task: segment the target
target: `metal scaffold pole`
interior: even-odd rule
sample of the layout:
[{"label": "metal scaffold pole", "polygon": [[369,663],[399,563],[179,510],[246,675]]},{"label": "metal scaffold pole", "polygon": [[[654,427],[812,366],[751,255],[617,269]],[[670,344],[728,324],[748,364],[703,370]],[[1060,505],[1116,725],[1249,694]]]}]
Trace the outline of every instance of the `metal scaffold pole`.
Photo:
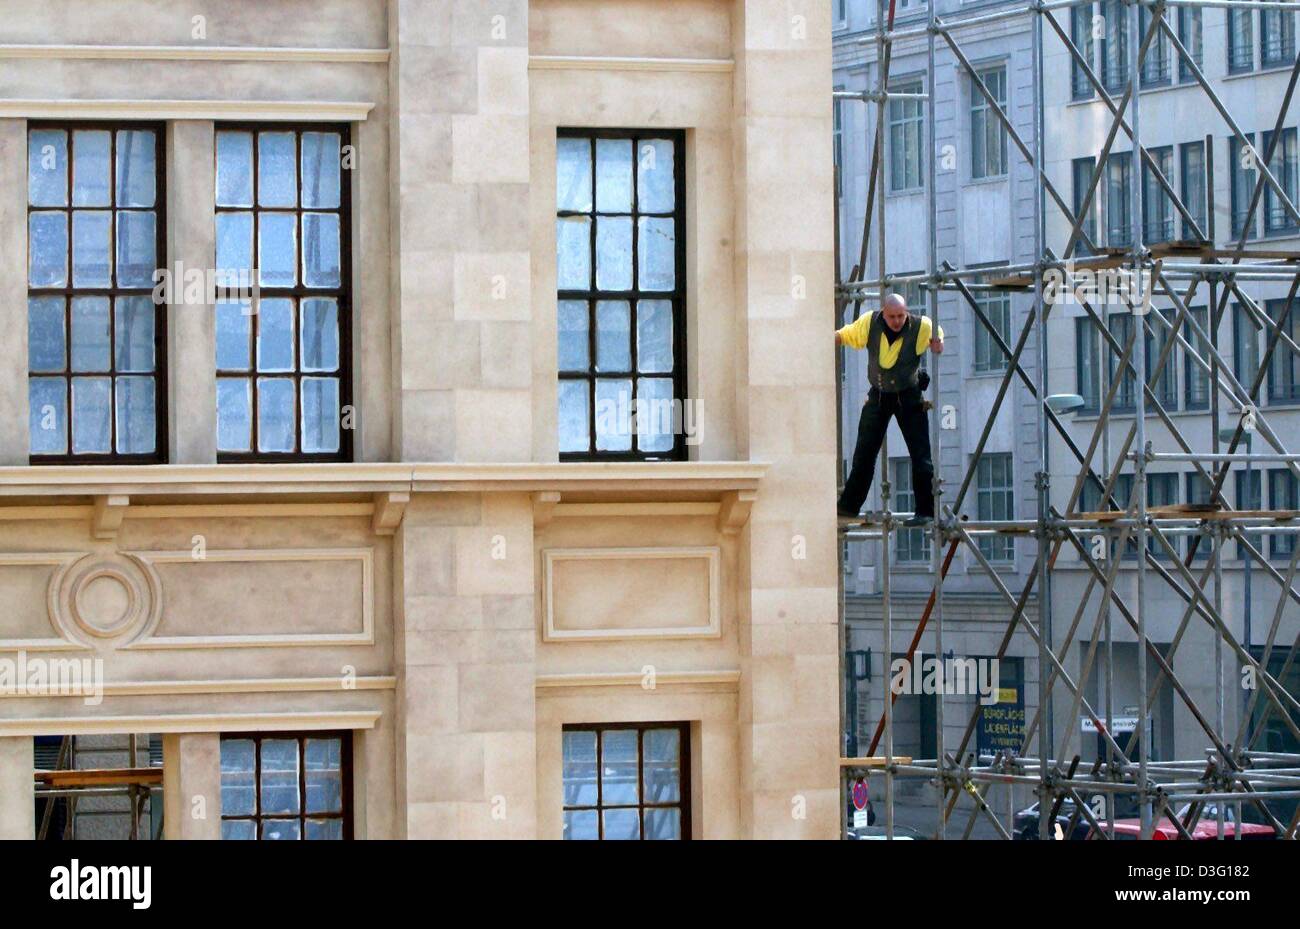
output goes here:
[{"label": "metal scaffold pole", "polygon": [[[1277,351],[1300,356],[1289,320],[1300,286],[1300,251],[1252,247],[1247,231],[1267,197],[1269,212],[1300,223],[1300,212],[1274,157],[1300,76],[1298,55],[1273,128],[1258,152],[1248,202],[1234,203],[1233,238],[1217,246],[1213,181],[1191,202],[1186,177],[1177,190],[1143,139],[1142,85],[1148,68],[1176,68],[1222,122],[1227,137],[1257,152],[1168,18],[1179,9],[1295,10],[1276,0],[1125,0],[1107,38],[1126,45],[1102,79],[1056,14],[1077,4],[1061,0],[940,19],[931,3],[923,21],[896,30],[894,1],[876,0],[874,85],[869,91],[836,93],[836,106],[870,105],[875,128],[864,133],[872,152],[859,264],[837,269],[836,327],[866,300],[907,282],[921,287],[936,331],[944,292],[952,294],[949,315],[968,313],[1006,363],[991,409],[958,411],[986,418],[977,442],[961,460],[961,485],[949,503],[943,492],[943,374],[940,356],[932,355],[930,439],[936,511],[929,535],[929,595],[905,656],[911,661],[930,630],[936,660],[946,656],[944,579],[959,547],[968,553],[971,580],[983,579],[1007,613],[996,657],[1037,654],[1037,707],[1016,736],[1021,749],[989,752],[976,737],[985,705],[977,700],[955,749],[948,748],[946,689],[934,693],[934,758],[897,757],[895,699],[891,681],[896,587],[891,562],[901,523],[892,509],[887,442],[879,458],[881,511],[840,538],[876,546],[881,645],[881,717],[868,750],[841,758],[841,807],[847,812],[848,786],[857,777],[883,777],[885,837],[895,837],[897,778],[920,778],[938,786],[937,838],[946,838],[959,804],[968,838],[980,821],[1003,839],[1013,836],[1015,791],[1038,793],[1038,837],[1050,839],[1064,817],[1099,841],[1117,837],[1118,800],[1135,803],[1139,835],[1191,838],[1203,818],[1219,838],[1241,837],[1241,810],[1250,809],[1280,837],[1294,839],[1300,815],[1300,752],[1259,749],[1268,725],[1300,742],[1300,699],[1283,685],[1300,657],[1300,634],[1293,631],[1299,606],[1300,510],[1280,508],[1277,496],[1229,505],[1223,488],[1235,465],[1272,465],[1300,480],[1300,461],[1261,409],[1260,393]],[[962,267],[941,255],[936,133],[940,67],[965,82],[1008,143],[1008,172],[1033,184],[1033,256],[997,267]],[[926,270],[890,277],[887,258],[885,194],[890,101],[923,102],[926,125],[920,134],[928,244]],[[1032,403],[1036,455],[1034,518],[972,519],[965,508],[1000,412],[1026,395]],[[1063,49],[1075,81],[1086,81],[1100,124],[1097,155],[1067,201],[1048,168],[1045,44],[1049,38]],[[1033,135],[1028,141],[958,42],[959,35],[1029,17]],[[1088,418],[1066,425],[1061,396],[1051,394],[1052,349],[1064,302],[1075,303],[1078,337],[1093,340],[1087,358],[1094,392]],[[1239,637],[1225,610],[1224,553],[1230,541],[1277,601],[1265,631]],[[1265,335],[1254,371],[1225,362],[1218,332],[1230,303]],[[1181,709],[1204,750],[1167,760],[1151,743],[1165,701]],[[1181,364],[1210,421],[1209,440],[1171,415],[1165,379]],[[1033,540],[1034,563],[1014,591],[980,542]],[[1114,164],[1128,172],[1128,190],[1118,197],[1128,215],[1107,223],[1106,244],[1090,219]],[[1020,336],[1001,331],[979,299],[987,294],[1022,294],[1030,300]],[[925,93],[890,92],[890,60],[898,52],[925,56]],[[1136,706],[1117,714],[1117,634],[1133,648]],[[1193,689],[1180,675],[1194,650],[1192,628],[1212,636],[1213,672]],[[1170,504],[1153,492],[1162,462],[1187,466],[1188,503]],[[1082,593],[1053,617],[1054,570],[1067,557]],[[1118,297],[1079,287],[1084,272],[1126,278]],[[1288,282],[1288,297],[1263,305],[1242,287]],[[1185,240],[1175,242],[1146,225],[1160,204],[1167,223],[1182,222]],[[1236,678],[1224,664],[1232,659],[1258,683],[1241,701],[1234,697]],[[840,571],[841,656],[849,649],[846,580]],[[1007,788],[1006,824],[985,801],[997,784]],[[1095,759],[1085,763],[1080,723],[1099,740]],[[1213,135],[1204,140],[1204,167],[1213,179]],[[1057,254],[1048,244],[1051,229],[1067,230]],[[1067,480],[1053,500],[1053,461]],[[1151,615],[1157,589],[1173,607]],[[854,680],[841,673],[841,712]],[[1274,559],[1284,543],[1291,560],[1283,571]],[[1192,311],[1197,292],[1208,292],[1208,302]],[[965,452],[960,429],[949,452]],[[837,201],[836,254],[842,229]]]}]

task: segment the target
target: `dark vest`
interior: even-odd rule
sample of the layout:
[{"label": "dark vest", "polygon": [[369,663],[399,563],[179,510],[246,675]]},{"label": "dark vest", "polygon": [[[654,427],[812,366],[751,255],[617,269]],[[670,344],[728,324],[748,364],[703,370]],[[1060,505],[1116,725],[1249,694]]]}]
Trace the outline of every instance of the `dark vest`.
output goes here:
[{"label": "dark vest", "polygon": [[907,325],[898,337],[903,343],[899,351],[899,356],[893,367],[886,369],[880,366],[880,349],[882,341],[886,340],[884,332],[886,328],[882,313],[876,312],[872,317],[866,342],[869,363],[868,372],[870,384],[884,392],[893,393],[919,386],[918,379],[921,357],[915,349],[921,318],[909,313]]}]

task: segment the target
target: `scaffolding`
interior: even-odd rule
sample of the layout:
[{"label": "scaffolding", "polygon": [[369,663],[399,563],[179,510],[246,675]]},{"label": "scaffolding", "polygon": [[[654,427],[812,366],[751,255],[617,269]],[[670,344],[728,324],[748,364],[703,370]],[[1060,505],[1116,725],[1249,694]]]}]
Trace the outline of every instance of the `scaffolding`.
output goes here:
[{"label": "scaffolding", "polygon": [[[1063,810],[1095,840],[1116,837],[1113,798],[1124,795],[1137,805],[1141,838],[1150,838],[1157,827],[1191,839],[1203,816],[1217,838],[1241,838],[1241,806],[1254,807],[1278,838],[1296,839],[1300,810],[1283,822],[1264,801],[1300,797],[1300,753],[1268,752],[1257,747],[1271,713],[1299,741],[1300,702],[1280,684],[1295,664],[1300,643],[1278,640],[1286,605],[1300,598],[1296,583],[1300,543],[1282,572],[1262,552],[1267,536],[1300,534],[1298,511],[1232,509],[1221,491],[1233,463],[1279,463],[1300,477],[1300,455],[1288,451],[1257,402],[1275,350],[1300,352],[1287,324],[1300,284],[1300,252],[1248,249],[1248,231],[1265,193],[1299,224],[1300,212],[1271,167],[1300,73],[1297,55],[1273,128],[1259,155],[1169,21],[1177,7],[1296,11],[1296,3],[1271,0],[1124,0],[1128,83],[1116,100],[1056,14],[1079,4],[1062,0],[940,19],[931,1],[924,23],[895,29],[895,0],[877,0],[875,24],[876,82],[870,92],[835,92],[835,99],[875,108],[860,260],[844,280],[838,258],[840,218],[836,212],[837,280],[835,328],[857,317],[861,306],[905,282],[921,286],[937,323],[940,292],[955,292],[1008,362],[992,408],[951,503],[944,503],[938,415],[930,416],[936,517],[930,531],[931,590],[906,653],[909,663],[928,634],[933,656],[944,656],[944,582],[956,552],[964,545],[1009,611],[997,659],[1020,633],[1038,650],[1037,709],[1026,719],[1020,750],[978,755],[970,746],[984,707],[978,702],[956,747],[945,745],[944,692],[935,697],[935,758],[896,757],[892,675],[881,674],[882,713],[866,754],[841,758],[841,814],[847,816],[851,786],[861,779],[884,779],[884,836],[895,838],[895,786],[899,778],[923,778],[941,791],[936,838],[948,838],[950,819],[965,805],[964,839],[982,819],[1002,838],[1013,838],[987,801],[993,785],[1022,785],[1038,795],[1038,838],[1052,838]],[[941,42],[1034,177],[1034,260],[997,268],[962,268],[938,260],[937,234],[935,62]],[[1242,231],[1229,248],[1215,246],[1212,147],[1207,144],[1208,200],[1203,228],[1142,142],[1140,81],[1148,53],[1159,35],[1175,51],[1170,67],[1183,67],[1257,169]],[[1051,30],[1110,117],[1105,139],[1077,212],[1063,197],[1044,169],[1044,30]],[[924,101],[927,130],[922,137],[929,240],[925,274],[887,274],[884,181],[886,106],[897,98]],[[977,521],[959,517],[996,418],[1017,380],[1034,401],[1038,463],[1035,519]],[[1047,322],[1066,298],[1077,300],[1104,344],[1100,408],[1087,447],[1082,449],[1060,418],[1069,399],[1049,394]],[[1032,17],[1033,138],[1024,139],[957,41],[959,34],[1015,17]],[[1225,620],[1222,554],[1229,539],[1280,591],[1260,659],[1238,640]],[[1112,149],[1122,133],[1139,163],[1128,193],[1131,230],[1124,248],[1105,248],[1094,242],[1086,221]],[[1209,382],[1210,448],[1193,449],[1153,388],[1179,348]],[[887,447],[881,450],[881,511],[841,531],[841,539],[878,543],[883,653],[887,670],[894,653],[889,544],[907,514],[891,512]],[[1150,758],[1150,723],[1156,698],[1166,681],[1205,738],[1204,756],[1166,762]],[[1218,330],[1232,299],[1267,333],[1267,346],[1250,384],[1243,384],[1220,352]],[[1202,707],[1174,671],[1174,657],[1193,621],[1214,631],[1214,707]],[[1208,506],[1149,506],[1147,499],[1148,466],[1156,461],[1187,462],[1211,490]],[[1137,644],[1137,722],[1127,737],[1116,726],[1113,686],[1113,624],[1129,628]],[[1012,592],[976,542],[986,536],[1023,537],[1036,543],[1035,562],[1020,592]],[[1150,173],[1194,237],[1184,241],[1145,245],[1143,167]],[[1053,631],[1051,587],[1055,562],[1063,550],[1075,552],[1087,573],[1086,591],[1060,634]],[[1051,723],[1054,691],[1070,708],[1068,720],[1086,719],[1104,743],[1104,755],[1081,771],[1080,757],[1065,758],[1073,722],[1057,736]],[[975,296],[988,291],[1032,293],[1032,304],[1014,345],[1000,333]],[[923,93],[891,92],[890,63],[896,42],[923,38],[928,65]],[[1183,606],[1177,630],[1162,652],[1147,633],[1152,584],[1166,585]],[[1137,286],[1121,293],[1118,307],[1071,290],[1071,274],[1115,271]],[[1052,508],[1047,461],[1052,437],[1066,448],[1074,477],[1065,511]],[[1225,703],[1224,650],[1255,677],[1242,713]],[[1289,281],[1285,304],[1275,319],[1242,290],[1244,283]],[[1110,415],[1126,377],[1133,385],[1133,421],[1118,448],[1112,448]],[[1061,255],[1047,247],[1048,211],[1061,211],[1071,230]],[[1115,583],[1126,551],[1135,553],[1136,598],[1119,596]],[[1146,430],[1149,415],[1166,426],[1173,449],[1156,450]],[[1123,344],[1111,333],[1110,313],[1128,313],[1134,321]],[[1201,324],[1188,308],[1200,292],[1208,292],[1208,325]],[[1130,500],[1116,500],[1116,484],[1125,466],[1133,468]],[[1088,483],[1101,490],[1097,511],[1079,510]],[[847,639],[842,571],[839,611],[842,661]],[[931,365],[932,408],[939,409],[940,365]],[[1097,707],[1084,694],[1093,673],[1101,674]],[[1148,312],[1153,295],[1173,305],[1169,314]],[[1111,799],[1101,816],[1084,798],[1098,795]],[[866,277],[871,244],[877,249],[876,278]],[[1074,648],[1084,652],[1076,675],[1067,670]],[[1150,337],[1163,347],[1150,362],[1144,347]],[[1026,350],[1037,351],[1036,371],[1025,370]],[[1285,649],[1282,671],[1275,677],[1267,669]],[[1224,820],[1229,805],[1238,810],[1235,828]],[[1212,549],[1196,560],[1203,539]],[[1221,414],[1233,427],[1220,433]]]}]

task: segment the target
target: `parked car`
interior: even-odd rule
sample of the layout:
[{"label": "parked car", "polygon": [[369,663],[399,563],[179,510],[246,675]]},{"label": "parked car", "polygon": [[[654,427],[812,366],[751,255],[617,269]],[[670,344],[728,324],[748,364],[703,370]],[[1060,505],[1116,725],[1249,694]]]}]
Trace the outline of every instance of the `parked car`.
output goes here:
[{"label": "parked car", "polygon": [[[1075,817],[1075,804],[1072,798],[1064,798],[1055,818],[1061,829],[1063,838],[1069,840],[1082,840],[1086,838],[1090,828],[1090,822],[1081,814]],[[1016,813],[1013,819],[1012,837],[1016,840],[1039,840],[1039,824],[1040,820],[1039,805],[1036,801],[1031,806]]]},{"label": "parked car", "polygon": [[[851,828],[846,831],[845,838],[851,840],[887,840],[885,827],[881,825]],[[894,841],[903,841],[925,840],[929,838],[926,834],[909,827],[895,825],[894,830]]]},{"label": "parked car", "polygon": [[[1277,838],[1277,832],[1270,826],[1252,823],[1238,824],[1232,807],[1224,807],[1224,840],[1235,840],[1240,829],[1240,841],[1273,840]],[[1218,808],[1211,804],[1204,807],[1193,829],[1188,830],[1193,841],[1215,841],[1218,836]],[[1114,839],[1119,840],[1138,840],[1141,833],[1141,820],[1136,818],[1116,819],[1114,826]],[[1183,836],[1167,815],[1153,825],[1152,840],[1179,840]],[[1190,806],[1185,806],[1177,812],[1178,821],[1183,823]],[[1100,831],[1109,831],[1107,822],[1099,822]],[[1091,828],[1088,837],[1092,839]]]}]

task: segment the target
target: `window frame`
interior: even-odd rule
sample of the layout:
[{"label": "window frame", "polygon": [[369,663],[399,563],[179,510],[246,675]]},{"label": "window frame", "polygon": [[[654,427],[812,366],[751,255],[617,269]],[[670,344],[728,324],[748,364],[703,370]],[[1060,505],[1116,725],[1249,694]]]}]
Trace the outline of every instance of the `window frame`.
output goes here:
[{"label": "window frame", "polygon": [[[925,189],[924,155],[927,127],[921,101],[912,99],[896,99],[888,101],[886,114],[887,136],[888,193],[902,195],[920,192]],[[917,75],[891,82],[890,90],[897,93],[923,93],[923,75]],[[907,161],[906,139],[909,126],[915,126],[917,144],[914,165]],[[895,184],[895,165],[898,158],[902,159],[902,186]],[[908,184],[911,167],[915,167],[916,179],[914,184]],[[901,146],[894,139],[896,129],[903,138]]]},{"label": "window frame", "polygon": [[[894,542],[896,564],[910,566],[928,566],[932,558],[930,534],[922,528],[904,528],[897,531]],[[912,485],[911,458],[907,456],[889,458],[890,475],[894,488],[894,506],[898,512],[909,512],[915,509],[915,490]]]},{"label": "window frame", "polygon": [[[1204,73],[1204,20],[1201,8],[1189,7],[1178,7],[1177,22],[1177,32],[1180,42],[1190,53],[1197,67]],[[1177,54],[1178,83],[1196,83],[1195,75],[1181,54]],[[1190,30],[1195,23],[1195,31]]]},{"label": "window frame", "polygon": [[[262,823],[264,819],[297,819],[302,826],[299,841],[310,841],[305,838],[305,823],[307,819],[341,819],[343,827],[342,841],[354,841],[353,778],[353,730],[293,730],[284,732],[269,731],[221,732],[218,742],[248,740],[254,741],[254,756],[253,783],[256,813],[249,815],[226,815],[221,804],[220,784],[218,790],[219,817],[223,828],[226,821],[253,821],[257,837],[252,841],[269,841],[262,838]],[[299,814],[262,814],[261,809],[261,742],[268,740],[291,740],[297,741],[300,808]],[[306,810],[306,781],[305,744],[308,739],[329,739],[340,738],[340,774],[341,808],[338,814],[309,814]]]},{"label": "window frame", "polygon": [[[1197,366],[1187,349],[1179,347],[1183,354],[1183,383],[1181,392],[1183,409],[1187,411],[1208,410],[1210,406],[1211,390],[1210,376]],[[1196,354],[1209,364],[1212,358],[1211,345],[1188,327],[1184,325],[1183,333],[1189,345],[1196,349]],[[1202,326],[1208,333],[1208,307],[1202,304],[1188,307],[1189,316]],[[1205,395],[1202,397],[1193,396],[1198,388]]]},{"label": "window frame", "polygon": [[[1226,10],[1225,20],[1226,66],[1228,75],[1245,74],[1255,70],[1255,48],[1256,44],[1254,22],[1254,11],[1250,9],[1236,9],[1230,8]],[[1244,18],[1245,25],[1240,44],[1236,41],[1234,34],[1234,23],[1240,18]],[[1248,62],[1244,61],[1241,53],[1244,48],[1244,56],[1249,58]]]},{"label": "window frame", "polygon": [[[341,152],[353,145],[350,122],[307,122],[217,121],[213,128],[213,159],[216,163],[216,137],[223,132],[247,132],[252,134],[251,182],[253,191],[251,207],[219,206],[213,188],[214,240],[217,214],[249,212],[253,217],[252,252],[253,271],[258,271],[260,213],[294,214],[300,235],[296,243],[299,282],[291,287],[267,287],[255,281],[258,299],[289,298],[295,307],[294,342],[294,371],[270,374],[276,378],[290,377],[294,383],[294,450],[290,452],[260,452],[257,447],[259,431],[256,345],[261,313],[260,308],[250,316],[250,367],[246,372],[218,369],[215,354],[212,361],[215,378],[247,378],[251,388],[250,450],[246,452],[217,451],[217,463],[348,463],[354,461],[354,428],[347,428],[343,411],[354,407],[353,378],[353,211],[350,170],[340,167],[339,239],[340,243],[340,286],[336,289],[306,287],[301,235],[303,213],[334,212],[327,208],[307,208],[302,205],[302,136],[306,133],[339,133]],[[335,452],[302,452],[302,383],[303,376],[319,376],[318,372],[303,372],[300,345],[301,301],[315,297],[337,299],[339,335],[339,450]],[[295,139],[296,207],[261,207],[258,203],[258,134],[264,132],[293,132]],[[223,286],[218,275],[217,302],[231,296],[233,288]]]},{"label": "window frame", "polygon": [[[997,345],[991,334],[977,317],[973,322],[974,328],[972,374],[978,376],[1004,374],[1010,364],[1010,360]],[[976,302],[1007,345],[1012,345],[1012,296],[1006,291],[984,291],[973,294]],[[996,302],[1001,306],[994,308],[989,305]]]},{"label": "window frame", "polygon": [[[28,326],[30,322],[30,304],[32,297],[55,296],[64,299],[64,369],[60,372],[32,372],[29,356],[26,361],[27,380],[39,377],[59,377],[66,381],[66,452],[60,454],[30,453],[30,404],[27,415],[28,463],[32,466],[67,465],[143,465],[168,463],[169,448],[167,334],[168,304],[153,302],[156,279],[146,288],[120,287],[114,283],[107,287],[77,287],[73,282],[73,215],[78,209],[110,213],[110,250],[112,254],[114,282],[117,275],[117,216],[123,209],[117,205],[117,131],[152,131],[155,135],[155,271],[168,268],[166,197],[166,122],[146,120],[30,120],[26,124],[25,142],[29,147],[32,132],[53,130],[67,133],[66,206],[60,207],[32,206],[29,182],[25,176],[26,226],[23,233],[27,240],[25,262]],[[120,296],[149,296],[154,312],[155,452],[151,454],[117,453],[117,399],[116,298]],[[102,376],[111,379],[109,452],[76,454],[73,450],[72,357],[71,300],[81,296],[105,296],[109,302],[109,367],[107,372],[87,372],[92,376]],[[109,173],[110,205],[103,207],[75,207],[73,201],[73,133],[80,131],[108,131],[111,138]],[[30,283],[31,219],[32,212],[64,212],[67,216],[67,278],[64,287],[32,287]],[[30,176],[30,148],[24,152],[25,175]]]},{"label": "window frame", "polygon": [[[1283,128],[1267,168],[1279,182],[1293,204],[1300,200],[1300,146],[1296,127]],[[1265,183],[1262,197],[1262,202],[1256,212],[1263,216],[1263,236],[1294,236],[1300,229],[1300,225],[1282,203],[1272,185]],[[1262,158],[1273,142],[1274,134],[1271,129],[1260,133],[1260,148],[1257,154]],[[1274,219],[1280,213],[1281,220]]]},{"label": "window frame", "polygon": [[[1207,171],[1204,139],[1179,144],[1178,148],[1179,188],[1180,197],[1187,211],[1196,221],[1202,232],[1208,237],[1208,219],[1207,212],[1208,196]],[[1187,240],[1195,240],[1195,230],[1190,227],[1186,218],[1179,215],[1182,239]],[[1199,171],[1193,171],[1189,163],[1190,157],[1194,152],[1199,161]],[[1193,197],[1192,192],[1195,188],[1199,192],[1199,197]]]},{"label": "window frame", "polygon": [[1085,402],[1080,412],[1086,414],[1097,414],[1100,408],[1101,396],[1101,387],[1100,366],[1098,360],[1100,341],[1100,335],[1096,325],[1089,316],[1075,317],[1075,359],[1076,389]]},{"label": "window frame", "polygon": [[[1142,200],[1144,245],[1174,241],[1176,234],[1176,211],[1172,199],[1160,182],[1148,161],[1142,159],[1143,196]],[[1161,173],[1172,188],[1175,184],[1174,167],[1174,147],[1170,145],[1152,147],[1147,150],[1152,160],[1156,161]]]},{"label": "window frame", "polygon": [[[633,146],[632,210],[630,214],[634,233],[631,260],[634,283],[638,283],[638,241],[635,221],[642,216],[663,217],[664,213],[641,213],[637,208],[637,141],[653,139],[671,140],[674,146],[674,180],[675,282],[672,291],[621,290],[609,291],[599,289],[597,277],[597,225],[594,221],[588,236],[591,267],[590,289],[559,289],[557,280],[556,306],[565,301],[582,301],[588,305],[588,365],[585,372],[562,370],[556,360],[557,388],[564,381],[580,381],[588,384],[588,450],[557,452],[561,462],[628,461],[687,461],[690,452],[681,429],[674,432],[672,450],[643,452],[638,449],[638,434],[631,434],[632,447],[625,451],[597,450],[596,407],[596,381],[615,376],[597,371],[597,329],[594,304],[604,300],[630,303],[630,373],[617,377],[632,380],[632,404],[637,398],[637,380],[642,377],[666,377],[662,374],[637,371],[635,304],[644,301],[666,301],[672,305],[673,337],[673,398],[685,402],[687,386],[687,305],[688,294],[686,190],[686,131],[678,129],[578,127],[569,126],[556,129],[556,139],[575,138],[591,142],[593,155],[593,187],[595,183],[595,143],[602,139],[631,139]],[[580,213],[554,208],[555,217],[587,215],[595,219],[601,216],[594,194],[590,211]]]},{"label": "window frame", "polygon": [[[984,515],[985,503],[989,505],[990,511],[995,510],[993,495],[1003,495],[1007,511],[1004,519],[1014,520],[1016,512],[1015,457],[1012,452],[984,452],[974,463],[976,471],[975,490],[975,501],[976,517],[978,521],[992,520],[998,517]],[[1011,567],[1015,565],[1016,553],[1014,536],[997,535],[981,536],[976,540],[980,551],[991,565]],[[1007,483],[998,485],[992,484],[992,474],[990,474],[990,484],[986,487],[981,479],[985,464],[991,472],[995,463],[1005,463]]]},{"label": "window frame", "polygon": [[[1096,75],[1096,43],[1092,35],[1093,16],[1096,16],[1094,2],[1088,2],[1076,4],[1070,8],[1070,36],[1072,42]],[[1093,99],[1096,95],[1094,87],[1078,61],[1071,55],[1071,101],[1081,101]]]},{"label": "window frame", "polygon": [[[968,82],[970,96],[969,117],[969,142],[971,151],[970,170],[970,180],[974,182],[993,181],[1004,179],[1008,176],[1008,136],[1005,124],[997,115],[993,106],[980,90],[973,77]],[[976,76],[992,94],[1004,112],[1008,109],[1008,70],[1006,61],[998,61],[976,69]],[[996,158],[998,171],[991,170],[990,165],[994,163],[988,144],[989,120],[993,121],[998,147]],[[988,76],[1000,74],[1000,87],[989,86]],[[981,165],[980,160],[981,150],[975,140],[981,136],[983,141]]]},{"label": "window frame", "polygon": [[[1077,220],[1080,210],[1081,202],[1091,181],[1092,175],[1096,170],[1097,160],[1095,156],[1082,156],[1071,160],[1072,201],[1071,206]],[[1104,174],[1098,184],[1088,205],[1087,215],[1081,225],[1081,231],[1094,243],[1100,243],[1098,232],[1101,201],[1104,194],[1103,189],[1108,182],[1108,176]],[[1082,256],[1090,255],[1092,251],[1081,236],[1076,244],[1074,254]]]},{"label": "window frame", "polygon": [[[680,812],[680,841],[692,840],[691,725],[690,721],[644,721],[634,722],[567,723],[561,726],[561,755],[563,759],[563,737],[567,732],[595,732],[596,738],[597,796],[595,805],[569,805],[563,801],[563,760],[561,764],[561,821],[569,811],[595,811],[598,828],[597,841],[605,841],[603,812],[610,809],[637,809],[640,824],[637,841],[655,841],[645,839],[645,822],[644,813],[646,809],[677,808]],[[638,799],[636,805],[626,804],[604,805],[604,779],[602,754],[603,736],[607,730],[637,730]],[[679,803],[647,804],[645,800],[645,778],[644,735],[647,730],[676,729],[679,734]]]},{"label": "window frame", "polygon": [[[1279,338],[1269,360],[1266,394],[1269,406],[1282,405],[1292,405],[1300,403],[1300,356]],[[1297,297],[1288,316],[1285,333],[1295,341],[1300,334],[1300,297]],[[1287,302],[1285,297],[1263,300],[1264,315],[1276,326],[1280,315]],[[1265,340],[1272,338],[1272,332],[1264,332]]]},{"label": "window frame", "polygon": [[[1261,70],[1265,69],[1286,67],[1292,65],[1296,56],[1296,34],[1295,11],[1275,8],[1261,8],[1259,11],[1258,24],[1259,66]],[[1269,41],[1275,29],[1277,34],[1276,46],[1278,51],[1275,57],[1269,54]]]},{"label": "window frame", "polygon": [[[1246,241],[1257,239],[1259,231],[1259,208],[1249,217],[1250,223],[1248,229],[1244,224],[1254,186],[1258,183],[1258,168],[1241,168],[1242,142],[1235,134],[1229,137],[1230,205],[1230,235],[1233,240],[1241,238],[1244,232]],[[1256,132],[1244,132],[1244,136],[1257,161],[1263,156],[1256,146]]]},{"label": "window frame", "polygon": [[[1267,480],[1270,505],[1271,510],[1293,510],[1300,509],[1300,482],[1289,468],[1271,468],[1267,470]],[[1296,542],[1294,534],[1274,533],[1270,535],[1268,550],[1270,559],[1289,559],[1293,554]],[[1280,493],[1285,493],[1289,499],[1278,500]]]},{"label": "window frame", "polygon": [[1126,248],[1132,245],[1132,206],[1133,162],[1132,151],[1124,152],[1111,152],[1106,160],[1105,189],[1106,196],[1105,209],[1106,246],[1112,248]]}]

